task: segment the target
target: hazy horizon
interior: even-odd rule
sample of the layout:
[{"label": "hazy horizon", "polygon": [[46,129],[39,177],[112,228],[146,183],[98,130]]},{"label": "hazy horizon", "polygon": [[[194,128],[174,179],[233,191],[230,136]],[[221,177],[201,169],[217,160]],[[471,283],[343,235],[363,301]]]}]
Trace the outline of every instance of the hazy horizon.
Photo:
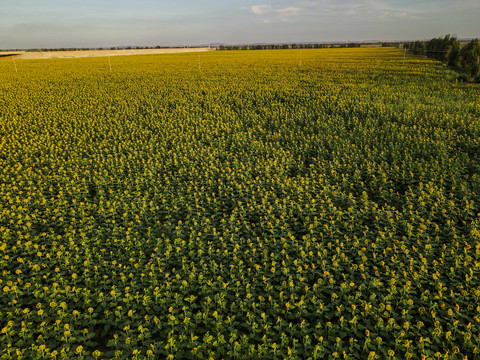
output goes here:
[{"label": "hazy horizon", "polygon": [[453,33],[459,38],[473,38],[479,36],[480,0],[459,0],[455,2],[443,0],[404,1],[392,0],[279,0],[231,1],[227,3],[219,0],[205,0],[201,3],[190,0],[175,3],[150,0],[139,0],[134,3],[124,0],[95,0],[74,1],[46,0],[42,2],[23,0],[2,0],[0,7],[0,49],[65,48],[85,48],[127,46],[174,46],[216,43],[235,44],[297,42],[325,42],[387,40],[393,41],[427,39]]}]

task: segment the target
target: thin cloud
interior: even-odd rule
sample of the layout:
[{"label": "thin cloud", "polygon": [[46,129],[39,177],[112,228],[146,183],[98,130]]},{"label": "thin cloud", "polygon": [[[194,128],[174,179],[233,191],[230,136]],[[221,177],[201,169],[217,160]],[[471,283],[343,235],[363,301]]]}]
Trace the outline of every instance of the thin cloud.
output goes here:
[{"label": "thin cloud", "polygon": [[416,20],[422,17],[424,11],[421,6],[412,5],[408,6],[403,6],[393,5],[390,1],[382,0],[327,0],[323,1],[307,0],[299,0],[294,3],[302,5],[302,16],[311,18],[315,17],[319,18],[347,16],[351,18],[366,20],[379,20],[383,21],[394,20]]},{"label": "thin cloud", "polygon": [[268,5],[253,5],[250,10],[254,14],[262,17],[262,22],[267,24],[269,23],[273,23],[281,21],[287,21],[291,17],[297,16],[301,13],[302,9],[298,7],[290,6],[282,8],[275,9]]},{"label": "thin cloud", "polygon": [[270,12],[270,6],[266,5],[254,5],[252,6],[251,7],[251,12],[256,15],[262,15],[266,14]]},{"label": "thin cloud", "polygon": [[276,13],[281,16],[293,16],[298,15],[301,11],[301,9],[297,7],[288,7],[284,8],[276,10]]}]

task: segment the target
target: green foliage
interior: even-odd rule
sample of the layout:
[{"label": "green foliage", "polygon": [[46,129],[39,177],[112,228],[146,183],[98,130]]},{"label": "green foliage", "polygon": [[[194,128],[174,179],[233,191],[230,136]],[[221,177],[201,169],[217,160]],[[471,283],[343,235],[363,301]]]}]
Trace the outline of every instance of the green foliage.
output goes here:
[{"label": "green foliage", "polygon": [[426,55],[426,46],[425,42],[421,41],[417,41],[407,44],[403,45],[409,50],[409,52],[415,55]]},{"label": "green foliage", "polygon": [[112,73],[106,58],[17,61],[18,74],[10,61],[0,61],[0,323],[0,359],[338,359],[476,359],[480,348],[480,215],[479,196],[480,112],[477,87],[447,82],[448,69],[420,57],[403,64],[403,52],[389,48],[304,50],[300,68],[297,51],[211,52],[199,54],[111,57]]},{"label": "green foliage", "polygon": [[471,78],[477,78],[480,74],[480,43],[478,39],[474,39],[462,48],[460,42],[456,39],[458,38],[447,35],[443,38],[437,38],[426,42],[420,41],[404,44],[404,47],[408,49],[413,55],[424,55],[430,58],[436,59],[450,66],[459,67]]},{"label": "green foliage", "polygon": [[461,53],[461,62],[462,66],[466,71],[468,75],[472,78],[477,78],[480,74],[480,40],[476,39],[470,42],[462,48]]}]

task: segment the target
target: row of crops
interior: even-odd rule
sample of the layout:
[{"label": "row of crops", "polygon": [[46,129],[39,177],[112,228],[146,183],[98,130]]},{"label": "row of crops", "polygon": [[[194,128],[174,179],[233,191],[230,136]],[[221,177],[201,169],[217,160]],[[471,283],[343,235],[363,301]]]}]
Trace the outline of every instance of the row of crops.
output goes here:
[{"label": "row of crops", "polygon": [[403,54],[394,48],[302,50],[300,63],[298,50],[159,55],[111,58],[112,72],[106,58],[16,61],[17,73],[11,60],[0,60],[0,359],[480,359],[480,87],[452,82],[453,74],[439,63],[411,56],[403,65]]}]

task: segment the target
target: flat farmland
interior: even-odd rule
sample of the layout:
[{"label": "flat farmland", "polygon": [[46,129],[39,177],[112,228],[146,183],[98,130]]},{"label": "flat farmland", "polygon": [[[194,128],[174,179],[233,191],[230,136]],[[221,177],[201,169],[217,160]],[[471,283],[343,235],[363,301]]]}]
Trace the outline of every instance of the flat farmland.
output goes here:
[{"label": "flat farmland", "polygon": [[402,51],[391,48],[235,51],[126,56],[54,59],[0,61],[0,359],[18,359],[478,359],[480,354],[480,88],[474,84],[456,83],[455,74],[438,62],[408,55],[404,64]]},{"label": "flat farmland", "polygon": [[211,51],[211,49],[207,47],[200,48],[181,48],[137,49],[126,49],[104,50],[78,50],[56,51],[32,51],[24,52],[26,51],[18,52],[0,52],[0,56],[4,54],[4,56],[9,55],[15,55],[15,59],[45,59],[68,58],[98,57],[113,56],[140,55],[163,54],[199,52]]}]

